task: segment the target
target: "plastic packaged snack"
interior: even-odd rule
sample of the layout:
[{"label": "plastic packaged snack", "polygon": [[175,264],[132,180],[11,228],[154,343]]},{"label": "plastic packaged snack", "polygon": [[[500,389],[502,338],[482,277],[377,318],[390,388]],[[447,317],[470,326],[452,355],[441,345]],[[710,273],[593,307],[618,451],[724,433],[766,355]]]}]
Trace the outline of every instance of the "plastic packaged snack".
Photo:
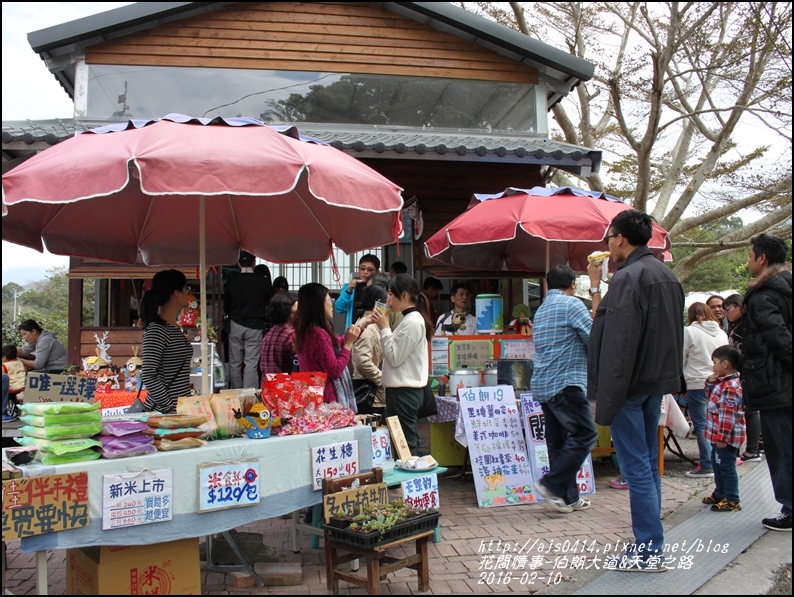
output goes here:
[{"label": "plastic packaged snack", "polygon": [[76,452],[71,452],[66,454],[60,455],[50,452],[39,452],[41,463],[45,465],[54,465],[93,460],[100,458],[101,453],[90,448]]},{"label": "plastic packaged snack", "polygon": [[66,439],[90,437],[99,434],[102,428],[101,422],[97,422],[73,424],[69,425],[53,425],[45,427],[38,427],[27,425],[20,428],[20,433],[26,436],[44,439]]},{"label": "plastic packaged snack", "polygon": [[170,451],[194,448],[206,446],[207,442],[197,438],[184,438],[179,440],[159,439],[155,439],[155,444],[160,451]]},{"label": "plastic packaged snack", "polygon": [[101,434],[103,436],[117,436],[117,437],[140,433],[149,427],[145,423],[138,421],[112,421],[108,422],[103,422]]},{"label": "plastic packaged snack", "polygon": [[98,409],[93,411],[65,414],[50,414],[40,415],[26,414],[21,416],[20,420],[26,424],[41,427],[52,425],[59,425],[81,423],[96,422],[101,420],[101,413]]},{"label": "plastic packaged snack", "polygon": [[154,445],[152,437],[139,433],[121,437],[109,436],[100,436],[102,447],[102,456],[105,458],[118,458],[149,454],[158,451]]},{"label": "plastic packaged snack", "polygon": [[35,403],[31,402],[18,405],[24,414],[41,415],[80,413],[94,411],[100,409],[100,403],[74,402],[63,402]]}]

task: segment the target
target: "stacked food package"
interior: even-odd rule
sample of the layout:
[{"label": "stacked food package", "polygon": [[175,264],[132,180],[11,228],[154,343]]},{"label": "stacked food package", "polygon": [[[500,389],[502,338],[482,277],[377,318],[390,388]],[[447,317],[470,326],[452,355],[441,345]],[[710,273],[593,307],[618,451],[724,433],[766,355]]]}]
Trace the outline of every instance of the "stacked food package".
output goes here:
[{"label": "stacked food package", "polygon": [[54,402],[50,403],[28,403],[20,405],[23,414],[20,418],[25,425],[19,429],[21,436],[17,441],[20,445],[38,447],[34,459],[46,465],[93,460],[100,457],[101,453],[93,449],[102,444],[92,437],[99,434],[102,429],[100,407],[99,403],[67,402]]}]

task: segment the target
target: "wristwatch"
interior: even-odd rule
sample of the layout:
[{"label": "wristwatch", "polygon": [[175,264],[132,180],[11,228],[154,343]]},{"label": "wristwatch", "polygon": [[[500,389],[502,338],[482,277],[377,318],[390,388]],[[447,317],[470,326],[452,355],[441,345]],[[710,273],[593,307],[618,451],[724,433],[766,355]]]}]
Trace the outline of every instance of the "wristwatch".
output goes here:
[{"label": "wristwatch", "polygon": [[588,289],[588,292],[591,297],[596,294],[600,294],[601,293],[601,289],[597,287],[592,287]]}]

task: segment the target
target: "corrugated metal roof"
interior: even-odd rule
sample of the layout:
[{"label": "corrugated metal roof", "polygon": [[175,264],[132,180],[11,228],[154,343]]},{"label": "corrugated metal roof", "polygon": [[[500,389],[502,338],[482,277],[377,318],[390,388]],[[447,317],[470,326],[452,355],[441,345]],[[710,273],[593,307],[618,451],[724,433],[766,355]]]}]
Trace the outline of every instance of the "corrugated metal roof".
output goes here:
[{"label": "corrugated metal roof", "polygon": [[[538,136],[463,132],[446,130],[421,130],[402,128],[369,127],[300,123],[296,126],[302,134],[319,139],[357,157],[422,159],[506,162],[549,165],[579,174],[588,169],[590,173],[598,173],[603,155],[600,150],[582,147]],[[2,121],[2,137],[4,160],[32,154],[73,135],[76,130],[86,130],[108,124],[106,120],[69,119]]]}]

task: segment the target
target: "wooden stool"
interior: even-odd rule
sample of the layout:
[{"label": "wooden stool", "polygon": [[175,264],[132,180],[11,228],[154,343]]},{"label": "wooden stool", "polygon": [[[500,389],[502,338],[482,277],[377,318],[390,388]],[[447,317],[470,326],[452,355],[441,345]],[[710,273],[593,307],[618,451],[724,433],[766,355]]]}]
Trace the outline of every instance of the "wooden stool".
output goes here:
[{"label": "wooden stool", "polygon": [[[390,573],[406,567],[416,570],[418,574],[418,587],[420,592],[429,591],[428,542],[435,532],[431,529],[387,543],[368,548],[362,548],[335,541],[329,538],[329,532],[325,531],[325,553],[327,585],[330,594],[339,595],[339,579],[367,588],[368,595],[381,595],[381,581]],[[336,569],[339,565],[360,558],[366,559],[366,577]],[[416,553],[403,558],[397,558],[387,555],[386,550],[414,541]],[[339,551],[349,552],[344,555],[339,555]]]}]

